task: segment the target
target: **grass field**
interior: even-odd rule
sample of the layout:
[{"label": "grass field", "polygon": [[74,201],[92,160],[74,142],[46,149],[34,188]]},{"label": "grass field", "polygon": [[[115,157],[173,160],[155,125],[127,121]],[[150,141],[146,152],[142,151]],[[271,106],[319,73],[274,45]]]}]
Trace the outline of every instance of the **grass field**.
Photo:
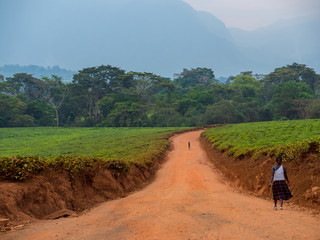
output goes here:
[{"label": "grass field", "polygon": [[131,163],[138,164],[144,164],[161,155],[167,148],[169,144],[168,138],[175,132],[182,131],[182,128],[54,128],[38,127],[36,128],[0,128],[0,176],[2,171],[4,175],[18,178],[22,175],[27,175],[41,168],[48,163],[56,163],[57,161],[67,169],[80,169],[87,165],[91,165],[97,159],[109,162],[117,163],[119,168],[123,168],[123,164]]},{"label": "grass field", "polygon": [[278,121],[268,122],[262,122],[239,124],[229,125],[210,129],[205,131],[203,134],[215,147],[222,151],[227,151],[229,155],[239,158],[246,155],[249,156],[253,155],[258,157],[260,154],[275,155],[282,154],[288,161],[296,158],[309,151],[310,146],[314,145],[318,146],[320,141],[320,120],[313,120]]},{"label": "grass field", "polygon": [[24,156],[57,157],[63,155],[99,157],[105,159],[116,158],[126,160],[138,159],[150,152],[155,151],[168,143],[167,139],[177,128],[58,128],[0,128],[0,157],[18,156],[16,155]]}]

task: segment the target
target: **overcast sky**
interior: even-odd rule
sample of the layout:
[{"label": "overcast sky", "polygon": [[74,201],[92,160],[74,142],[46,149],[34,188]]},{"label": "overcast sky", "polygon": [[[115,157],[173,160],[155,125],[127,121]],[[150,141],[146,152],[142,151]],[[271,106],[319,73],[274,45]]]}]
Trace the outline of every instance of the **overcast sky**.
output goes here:
[{"label": "overcast sky", "polygon": [[268,25],[280,19],[285,19],[297,17],[297,16],[320,15],[320,0],[183,0],[192,6],[194,9],[206,11],[211,13],[217,17],[225,23],[227,27],[235,27],[247,30],[251,30]]}]

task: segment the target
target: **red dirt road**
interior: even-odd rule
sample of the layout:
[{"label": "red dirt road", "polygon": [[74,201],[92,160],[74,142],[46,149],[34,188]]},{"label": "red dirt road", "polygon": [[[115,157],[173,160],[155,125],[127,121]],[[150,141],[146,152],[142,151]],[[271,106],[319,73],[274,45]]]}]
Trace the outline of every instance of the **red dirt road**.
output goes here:
[{"label": "red dirt road", "polygon": [[[22,230],[9,233],[1,236],[0,238],[6,240],[17,240],[21,239],[32,240],[58,239],[63,240],[142,239],[255,239],[305,239],[320,240],[320,216],[313,216],[308,212],[299,211],[285,205],[283,211],[273,211],[272,202],[244,194],[239,193],[223,182],[222,178],[215,170],[200,145],[199,138],[201,131],[186,133],[173,137],[173,150],[169,152],[167,161],[158,172],[155,181],[142,190],[132,194],[125,198],[106,202],[78,217],[47,221],[41,221],[31,225]],[[188,150],[187,142],[191,141],[191,149]]]}]

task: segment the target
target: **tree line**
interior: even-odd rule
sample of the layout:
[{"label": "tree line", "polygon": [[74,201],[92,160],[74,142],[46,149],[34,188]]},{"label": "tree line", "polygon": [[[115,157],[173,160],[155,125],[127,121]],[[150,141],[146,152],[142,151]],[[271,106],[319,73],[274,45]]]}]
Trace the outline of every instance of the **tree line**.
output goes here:
[{"label": "tree line", "polygon": [[134,72],[128,72],[120,68],[109,65],[85,68],[74,74],[72,82],[64,83],[59,76],[36,78],[32,74],[22,73],[16,73],[11,77],[4,78],[0,74],[0,127],[57,126],[91,127],[95,126],[104,127],[157,127],[180,126],[198,126],[223,123],[234,123],[279,120],[315,118],[320,118],[320,100],[319,95],[320,75],[304,64],[293,63],[276,69],[267,75],[253,75],[251,71],[243,72],[236,76],[230,76],[225,83],[216,80],[213,69],[205,68],[184,69],[172,79],[160,76],[152,73]]}]

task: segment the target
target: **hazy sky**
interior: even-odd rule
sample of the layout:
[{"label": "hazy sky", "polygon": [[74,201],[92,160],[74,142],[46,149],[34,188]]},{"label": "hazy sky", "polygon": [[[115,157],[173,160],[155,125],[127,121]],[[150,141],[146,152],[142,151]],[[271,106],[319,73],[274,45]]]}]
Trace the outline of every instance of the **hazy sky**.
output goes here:
[{"label": "hazy sky", "polygon": [[251,30],[268,25],[280,19],[286,19],[301,16],[315,15],[316,14],[320,15],[320,0],[183,0],[192,6],[194,9],[206,11],[211,13],[217,17],[225,23],[227,27],[235,27],[247,30]]}]

